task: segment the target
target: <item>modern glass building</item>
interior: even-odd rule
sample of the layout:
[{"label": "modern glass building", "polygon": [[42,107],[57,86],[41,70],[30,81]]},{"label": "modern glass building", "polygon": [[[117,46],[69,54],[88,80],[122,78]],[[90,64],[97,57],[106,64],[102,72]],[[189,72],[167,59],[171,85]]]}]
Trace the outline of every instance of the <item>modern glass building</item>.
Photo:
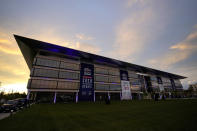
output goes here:
[{"label": "modern glass building", "polygon": [[21,51],[30,70],[30,77],[27,85],[28,93],[28,99],[47,101],[55,102],[74,101],[95,101],[102,100],[107,97],[112,100],[119,100],[124,99],[128,100],[133,99],[142,99],[144,95],[157,93],[160,94],[165,94],[166,96],[170,96],[172,91],[178,91],[182,90],[182,86],[180,80],[186,78],[186,77],[162,71],[146,67],[125,62],[101,56],[97,55],[52,44],[16,35],[14,35],[15,38]]}]

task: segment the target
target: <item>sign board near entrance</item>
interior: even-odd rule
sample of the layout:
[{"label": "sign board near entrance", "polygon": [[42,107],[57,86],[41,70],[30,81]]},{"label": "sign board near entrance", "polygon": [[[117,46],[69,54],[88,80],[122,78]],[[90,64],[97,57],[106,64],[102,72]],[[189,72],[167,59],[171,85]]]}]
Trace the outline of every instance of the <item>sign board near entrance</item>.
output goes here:
[{"label": "sign board near entrance", "polygon": [[93,101],[94,99],[94,65],[83,63],[81,63],[80,78],[80,82],[79,97],[79,101]]},{"label": "sign board near entrance", "polygon": [[122,95],[121,99],[124,100],[130,100],[131,99],[131,95],[130,84],[128,77],[128,72],[126,71],[120,70],[121,83],[122,91]]}]

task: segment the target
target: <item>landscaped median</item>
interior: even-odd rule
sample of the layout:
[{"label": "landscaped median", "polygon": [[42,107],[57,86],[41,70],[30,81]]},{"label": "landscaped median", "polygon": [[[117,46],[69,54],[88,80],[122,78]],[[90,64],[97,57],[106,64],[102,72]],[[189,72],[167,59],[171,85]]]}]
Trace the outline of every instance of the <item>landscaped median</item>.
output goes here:
[{"label": "landscaped median", "polygon": [[194,100],[177,100],[155,101],[150,100],[134,101],[119,101],[113,102],[113,100],[109,106],[104,103],[95,102],[97,103],[84,102],[63,104],[36,104],[26,109],[0,121],[0,129],[3,131],[19,130],[22,131],[53,131],[78,130],[90,131],[103,130],[114,130],[112,131],[121,130],[157,130],[161,131],[172,130],[193,130],[191,131],[197,130],[196,122],[197,120],[197,100],[193,99]]}]

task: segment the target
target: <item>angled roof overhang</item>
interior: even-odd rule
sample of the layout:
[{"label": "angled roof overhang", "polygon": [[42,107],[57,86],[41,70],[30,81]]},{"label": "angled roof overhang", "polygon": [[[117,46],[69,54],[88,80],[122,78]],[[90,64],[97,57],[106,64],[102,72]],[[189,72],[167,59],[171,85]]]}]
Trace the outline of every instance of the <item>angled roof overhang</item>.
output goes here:
[{"label": "angled roof overhang", "polygon": [[168,77],[175,79],[182,79],[186,78],[186,77],[170,73],[154,69],[138,65],[133,64],[126,62],[121,61],[114,59],[109,58],[102,56],[97,55],[81,51],[69,48],[56,45],[40,41],[28,38],[22,37],[23,36],[14,35],[15,38],[22,53],[29,68],[30,69],[32,68],[33,60],[38,50],[44,50],[50,52],[57,53],[59,54],[68,56],[72,58],[78,58],[81,60],[86,60],[91,61],[97,63],[110,65],[115,66],[117,66],[121,68],[126,68],[143,74],[150,73],[161,76]]}]

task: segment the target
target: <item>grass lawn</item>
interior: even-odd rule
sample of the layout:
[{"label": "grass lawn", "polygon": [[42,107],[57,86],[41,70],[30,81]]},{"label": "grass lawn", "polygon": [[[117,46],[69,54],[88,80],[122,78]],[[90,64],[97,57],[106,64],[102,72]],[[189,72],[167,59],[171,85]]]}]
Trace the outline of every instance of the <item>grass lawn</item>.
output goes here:
[{"label": "grass lawn", "polygon": [[106,105],[103,103],[92,103],[86,102],[63,104],[37,104],[28,109],[24,109],[24,110],[17,113],[12,116],[2,120],[0,120],[0,130],[3,131],[46,131],[44,130],[53,131],[61,131],[82,130],[86,131],[107,130],[114,130],[112,131],[121,130],[143,130],[147,131],[150,130],[167,131],[175,130],[179,131],[184,130],[190,130],[192,131],[197,130],[197,100],[175,100],[157,101],[159,102],[151,101],[144,101],[123,101],[111,102],[111,105]]}]

